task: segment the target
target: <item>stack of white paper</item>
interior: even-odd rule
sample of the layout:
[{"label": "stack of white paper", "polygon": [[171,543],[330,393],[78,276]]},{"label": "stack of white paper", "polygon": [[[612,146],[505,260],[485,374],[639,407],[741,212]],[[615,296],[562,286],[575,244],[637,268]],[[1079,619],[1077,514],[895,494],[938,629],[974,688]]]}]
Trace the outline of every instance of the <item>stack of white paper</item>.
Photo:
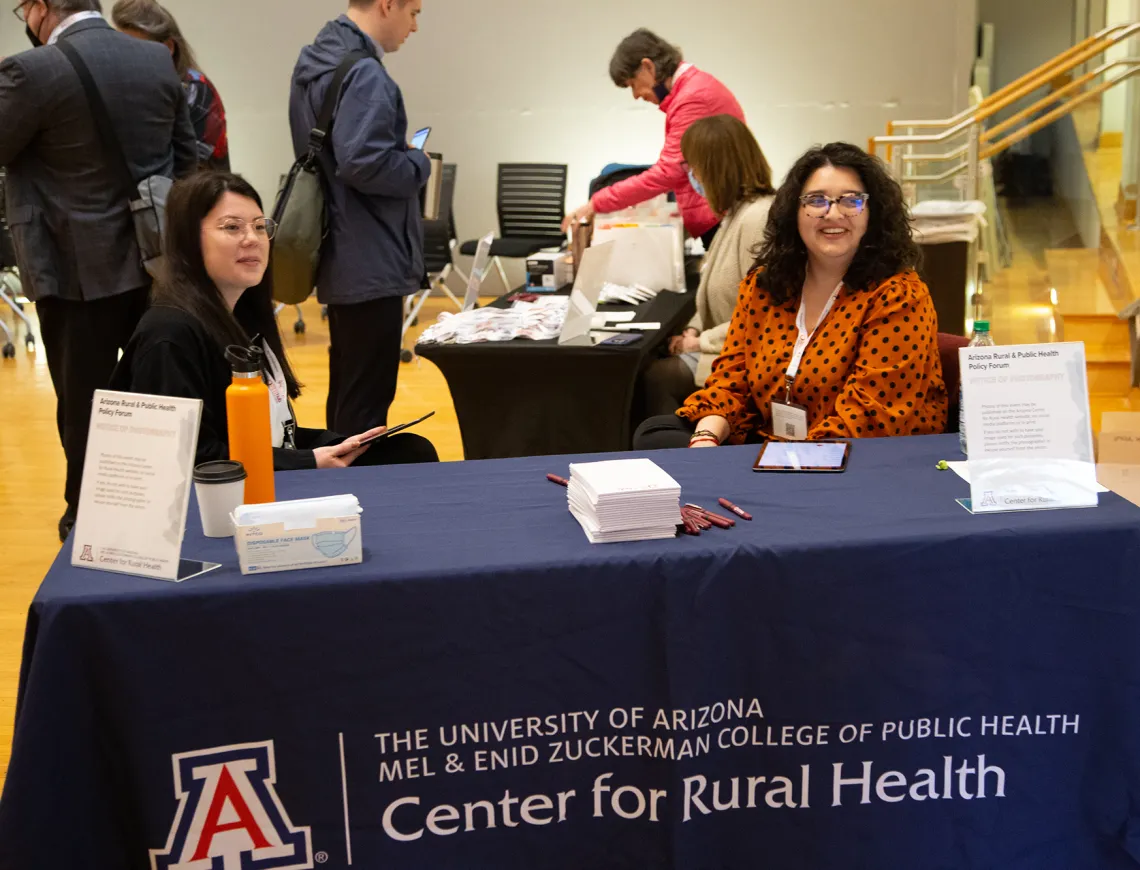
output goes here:
[{"label": "stack of white paper", "polygon": [[602,543],[673,538],[680,521],[680,484],[648,458],[570,464],[568,502],[570,511],[582,527],[591,543]]}]

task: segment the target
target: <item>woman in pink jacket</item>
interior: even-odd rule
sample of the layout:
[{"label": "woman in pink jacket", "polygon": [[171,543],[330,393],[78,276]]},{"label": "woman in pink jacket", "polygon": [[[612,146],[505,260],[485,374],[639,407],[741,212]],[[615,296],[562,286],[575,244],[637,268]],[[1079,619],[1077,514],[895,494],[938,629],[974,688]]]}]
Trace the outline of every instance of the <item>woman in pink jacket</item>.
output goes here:
[{"label": "woman in pink jacket", "polygon": [[587,221],[597,213],[608,213],[640,203],[662,193],[674,191],[687,231],[691,236],[705,238],[707,248],[721,218],[712,211],[706,200],[695,191],[681,152],[681,138],[690,125],[701,118],[725,114],[744,120],[743,111],[734,96],[720,81],[683,60],[680,49],[666,42],[643,27],[625,38],[617,48],[610,64],[610,75],[617,87],[629,87],[635,98],[658,105],[666,115],[666,142],[656,164],[643,173],[598,191],[588,203],[566,217],[564,231],[575,221]]}]

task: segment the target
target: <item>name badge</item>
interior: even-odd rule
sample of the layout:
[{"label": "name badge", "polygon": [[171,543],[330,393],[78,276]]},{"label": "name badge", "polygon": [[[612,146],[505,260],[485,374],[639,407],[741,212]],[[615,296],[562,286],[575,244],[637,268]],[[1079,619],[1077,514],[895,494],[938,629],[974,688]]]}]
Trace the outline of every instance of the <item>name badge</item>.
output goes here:
[{"label": "name badge", "polygon": [[808,432],[807,410],[804,406],[787,402],[773,401],[771,406],[772,424],[772,434],[779,438],[796,441],[806,440]]}]

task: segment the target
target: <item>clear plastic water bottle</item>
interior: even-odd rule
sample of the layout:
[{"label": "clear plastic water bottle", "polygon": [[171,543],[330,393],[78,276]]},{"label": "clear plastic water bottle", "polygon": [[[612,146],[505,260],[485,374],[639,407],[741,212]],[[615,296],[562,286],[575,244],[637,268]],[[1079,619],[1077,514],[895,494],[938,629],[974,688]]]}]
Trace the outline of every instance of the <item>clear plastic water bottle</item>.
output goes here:
[{"label": "clear plastic water bottle", "polygon": [[[968,347],[987,346],[995,346],[995,341],[990,333],[988,321],[975,321],[973,335],[969,343]],[[960,377],[959,388],[959,438],[960,448],[964,454],[968,455],[965,412],[963,401],[963,394]]]}]

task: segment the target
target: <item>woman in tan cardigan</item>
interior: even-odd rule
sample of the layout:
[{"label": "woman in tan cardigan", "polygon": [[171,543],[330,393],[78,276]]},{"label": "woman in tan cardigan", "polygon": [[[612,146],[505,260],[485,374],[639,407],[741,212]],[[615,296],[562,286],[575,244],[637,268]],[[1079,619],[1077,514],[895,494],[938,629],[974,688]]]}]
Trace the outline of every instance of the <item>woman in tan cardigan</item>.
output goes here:
[{"label": "woman in tan cardigan", "polygon": [[743,122],[729,115],[719,115],[699,120],[689,127],[682,140],[682,150],[693,186],[723,219],[704,260],[696,302],[696,313],[683,333],[670,339],[669,356],[652,364],[645,374],[646,410],[650,416],[672,414],[708,377],[714,360],[721,354],[741,282],[755,263],[755,250],[762,241],[772,198],[771,170],[757,142]]}]

